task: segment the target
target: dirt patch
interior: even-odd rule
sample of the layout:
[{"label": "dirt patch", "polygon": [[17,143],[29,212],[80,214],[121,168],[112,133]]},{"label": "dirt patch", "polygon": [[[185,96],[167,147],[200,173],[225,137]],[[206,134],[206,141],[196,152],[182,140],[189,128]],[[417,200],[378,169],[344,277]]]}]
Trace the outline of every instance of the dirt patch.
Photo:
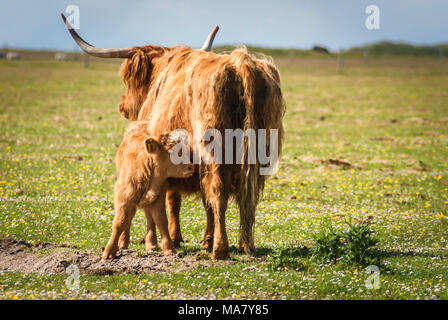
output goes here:
[{"label": "dirt patch", "polygon": [[66,268],[70,265],[77,265],[81,274],[107,274],[140,273],[181,272],[201,267],[224,265],[235,263],[234,261],[212,261],[202,260],[198,261],[194,256],[186,256],[182,257],[176,256],[165,257],[162,253],[157,252],[149,253],[145,256],[138,255],[135,250],[124,250],[119,253],[115,259],[107,260],[102,260],[99,252],[92,250],[83,250],[63,244],[58,245],[40,242],[32,245],[22,240],[8,239],[0,239],[0,271],[9,271],[26,273],[61,274],[66,272]]},{"label": "dirt patch", "polygon": [[338,159],[332,158],[326,159],[322,159],[310,157],[299,157],[299,159],[306,162],[318,164],[322,164],[326,165],[330,167],[339,167],[345,169],[361,169],[362,167],[358,165],[353,164],[345,160]]}]

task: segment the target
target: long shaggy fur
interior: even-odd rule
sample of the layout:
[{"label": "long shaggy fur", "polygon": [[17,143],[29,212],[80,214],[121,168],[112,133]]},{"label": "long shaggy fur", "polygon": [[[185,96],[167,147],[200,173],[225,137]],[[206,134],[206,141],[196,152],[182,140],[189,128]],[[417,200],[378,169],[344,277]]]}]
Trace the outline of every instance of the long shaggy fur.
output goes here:
[{"label": "long shaggy fur", "polygon": [[[186,47],[165,48],[153,46],[135,47],[136,53],[132,59],[128,59],[123,63],[121,71],[122,77],[128,88],[120,104],[120,112],[129,120],[150,120],[151,133],[156,136],[182,127],[192,134],[194,121],[200,121],[202,131],[213,128],[219,130],[224,138],[224,129],[267,129],[269,142],[269,129],[278,129],[278,150],[280,154],[284,134],[282,120],[285,110],[285,106],[280,87],[280,79],[278,71],[269,58],[263,57],[257,58],[250,56],[244,47],[235,50],[228,54],[218,54],[196,50]],[[259,198],[259,193],[263,190],[265,177],[259,174],[260,164],[248,164],[248,143],[245,142],[244,163],[240,165],[219,165],[229,168],[219,172],[229,172],[231,183],[226,185],[226,179],[220,180],[224,189],[213,192],[204,192],[210,197],[221,197],[223,192],[234,194],[240,208],[240,247],[246,252],[254,251],[253,234],[256,208]],[[217,174],[206,170],[203,174]]]}]

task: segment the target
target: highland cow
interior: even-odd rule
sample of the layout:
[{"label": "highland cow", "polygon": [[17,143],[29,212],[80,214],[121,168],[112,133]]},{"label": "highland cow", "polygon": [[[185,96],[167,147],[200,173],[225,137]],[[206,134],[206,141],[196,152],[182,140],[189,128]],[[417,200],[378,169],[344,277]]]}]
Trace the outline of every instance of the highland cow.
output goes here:
[{"label": "highland cow", "polygon": [[[129,120],[148,120],[155,135],[182,128],[192,135],[195,123],[200,123],[199,131],[204,132],[209,129],[217,130],[224,136],[225,129],[257,130],[266,128],[269,142],[269,129],[278,129],[277,152],[280,153],[283,137],[283,126],[282,121],[285,110],[285,106],[281,91],[279,74],[271,59],[266,57],[252,57],[245,48],[239,48],[228,54],[217,54],[209,51],[217,29],[212,31],[202,49],[197,50],[184,46],[178,46],[170,48],[152,45],[118,49],[105,49],[92,46],[85,42],[66,22],[73,38],[86,53],[104,58],[125,58],[121,69],[122,79],[128,88],[119,105],[121,114]],[[180,231],[179,214],[181,203],[181,194],[200,192],[207,215],[207,227],[204,238],[204,248],[213,248],[212,257],[216,259],[225,259],[229,257],[229,247],[225,225],[225,214],[229,197],[233,195],[240,209],[240,231],[239,248],[246,253],[254,252],[254,233],[255,213],[260,193],[263,189],[266,176],[260,174],[261,162],[248,163],[250,139],[245,139],[242,163],[226,164],[200,162],[197,176],[187,179],[170,179],[167,195],[168,208],[170,212],[170,234],[176,243],[182,240]],[[210,142],[202,138],[199,150],[194,150],[193,141],[190,148],[201,154]],[[226,144],[222,141],[224,149]]]}]

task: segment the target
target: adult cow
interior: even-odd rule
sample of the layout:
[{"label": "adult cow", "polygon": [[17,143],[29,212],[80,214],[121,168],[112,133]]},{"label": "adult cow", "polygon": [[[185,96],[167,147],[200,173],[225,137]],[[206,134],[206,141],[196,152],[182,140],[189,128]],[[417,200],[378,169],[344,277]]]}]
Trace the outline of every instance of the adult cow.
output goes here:
[{"label": "adult cow", "polygon": [[[279,156],[283,137],[283,127],[282,120],[285,110],[285,106],[281,91],[279,74],[271,59],[265,57],[255,58],[249,55],[245,48],[239,48],[228,54],[217,54],[209,51],[217,29],[212,30],[201,51],[186,46],[166,47],[151,45],[130,48],[110,49],[96,47],[87,43],[74,31],[63,17],[73,38],[86,53],[103,58],[125,58],[121,70],[122,78],[127,86],[127,90],[120,103],[120,113],[129,120],[149,120],[154,135],[170,132],[180,128],[185,129],[192,135],[194,130],[199,130],[200,136],[209,129],[219,132],[223,138],[221,144],[226,154],[225,129],[240,129],[246,132],[253,130],[265,129],[267,133],[265,149],[270,150],[270,129],[277,129],[276,151]],[[167,197],[170,216],[170,236],[177,242],[181,240],[179,213],[181,201],[180,193],[192,193],[200,191],[207,214],[207,228],[204,238],[204,247],[213,248],[212,257],[216,259],[225,259],[229,257],[229,248],[225,225],[225,214],[229,197],[233,194],[240,210],[240,231],[239,248],[246,253],[254,252],[254,231],[255,213],[260,193],[263,189],[266,176],[259,173],[262,165],[257,157],[255,163],[249,161],[252,140],[245,137],[242,163],[238,164],[236,158],[233,164],[201,161],[198,167],[198,174],[192,178],[184,180],[175,179],[171,180]],[[206,149],[207,142],[205,138],[200,142],[199,153]],[[191,138],[191,149],[195,147]]]}]

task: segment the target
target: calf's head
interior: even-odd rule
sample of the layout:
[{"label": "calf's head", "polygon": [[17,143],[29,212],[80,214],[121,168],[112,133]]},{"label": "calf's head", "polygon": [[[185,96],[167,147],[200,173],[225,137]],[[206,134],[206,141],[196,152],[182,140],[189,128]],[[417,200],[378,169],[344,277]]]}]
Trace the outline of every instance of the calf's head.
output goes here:
[{"label": "calf's head", "polygon": [[192,176],[194,171],[194,164],[182,164],[184,163],[177,164],[173,163],[170,156],[170,150],[160,142],[155,139],[151,137],[145,140],[145,146],[149,156],[152,164],[152,169],[154,176],[160,176],[166,178],[172,177],[173,178],[187,178]]}]

